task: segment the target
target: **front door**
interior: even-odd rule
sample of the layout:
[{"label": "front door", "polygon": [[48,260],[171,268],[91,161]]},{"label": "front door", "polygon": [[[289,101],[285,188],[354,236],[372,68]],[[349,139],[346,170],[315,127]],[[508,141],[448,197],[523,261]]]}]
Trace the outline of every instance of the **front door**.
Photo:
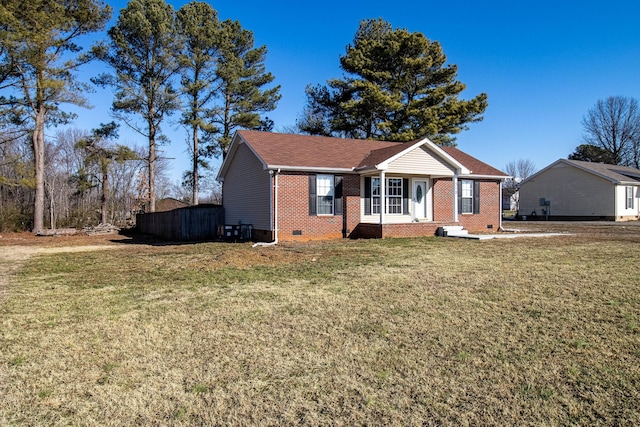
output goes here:
[{"label": "front door", "polygon": [[413,185],[413,202],[414,206],[413,213],[413,219],[428,219],[428,186],[426,180],[414,180]]}]

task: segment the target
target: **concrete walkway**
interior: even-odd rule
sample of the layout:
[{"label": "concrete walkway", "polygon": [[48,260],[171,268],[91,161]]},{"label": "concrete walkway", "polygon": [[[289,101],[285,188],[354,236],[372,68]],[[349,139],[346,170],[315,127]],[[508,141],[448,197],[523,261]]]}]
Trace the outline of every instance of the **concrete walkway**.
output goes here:
[{"label": "concrete walkway", "polygon": [[541,237],[564,236],[569,236],[573,234],[569,233],[536,233],[504,232],[506,233],[494,234],[472,234],[450,235],[448,237],[478,240],[503,239],[526,237]]}]

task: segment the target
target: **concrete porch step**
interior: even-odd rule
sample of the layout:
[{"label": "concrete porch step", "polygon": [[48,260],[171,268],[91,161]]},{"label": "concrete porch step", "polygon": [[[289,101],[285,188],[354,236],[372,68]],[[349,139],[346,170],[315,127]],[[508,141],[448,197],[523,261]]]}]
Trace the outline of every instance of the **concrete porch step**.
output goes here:
[{"label": "concrete porch step", "polygon": [[456,237],[461,236],[468,235],[468,231],[462,226],[443,226],[438,228],[436,231],[436,236],[449,237]]}]

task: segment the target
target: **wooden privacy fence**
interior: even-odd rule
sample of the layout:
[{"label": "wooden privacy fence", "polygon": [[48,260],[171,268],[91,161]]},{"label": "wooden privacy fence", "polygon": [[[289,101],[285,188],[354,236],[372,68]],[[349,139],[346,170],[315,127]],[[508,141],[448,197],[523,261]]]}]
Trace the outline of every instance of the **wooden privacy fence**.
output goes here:
[{"label": "wooden privacy fence", "polygon": [[136,227],[139,232],[154,235],[168,240],[179,241],[192,241],[213,240],[217,238],[218,226],[224,224],[224,210],[222,206],[216,205],[197,205],[164,212],[144,213],[136,215]]}]

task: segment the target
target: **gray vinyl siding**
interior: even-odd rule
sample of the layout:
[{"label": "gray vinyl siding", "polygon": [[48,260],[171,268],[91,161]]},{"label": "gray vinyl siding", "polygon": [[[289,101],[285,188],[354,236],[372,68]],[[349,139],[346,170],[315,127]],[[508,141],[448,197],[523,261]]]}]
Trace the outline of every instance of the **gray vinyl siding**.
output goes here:
[{"label": "gray vinyl siding", "polygon": [[534,209],[539,216],[543,208],[540,204],[540,199],[544,198],[551,202],[550,211],[551,216],[571,216],[582,217],[586,216],[601,217],[611,217],[615,215],[615,185],[609,181],[566,164],[560,163],[523,183],[520,190],[520,215],[530,215]]},{"label": "gray vinyl siding", "polygon": [[245,144],[240,144],[235,152],[233,160],[230,164],[223,181],[223,204],[225,211],[225,224],[252,224],[254,229],[271,230],[270,217],[270,176],[267,170],[264,170],[261,162]]},{"label": "gray vinyl siding", "polygon": [[419,147],[390,163],[387,173],[416,174],[446,176],[454,176],[454,171],[445,162],[423,147]]}]

